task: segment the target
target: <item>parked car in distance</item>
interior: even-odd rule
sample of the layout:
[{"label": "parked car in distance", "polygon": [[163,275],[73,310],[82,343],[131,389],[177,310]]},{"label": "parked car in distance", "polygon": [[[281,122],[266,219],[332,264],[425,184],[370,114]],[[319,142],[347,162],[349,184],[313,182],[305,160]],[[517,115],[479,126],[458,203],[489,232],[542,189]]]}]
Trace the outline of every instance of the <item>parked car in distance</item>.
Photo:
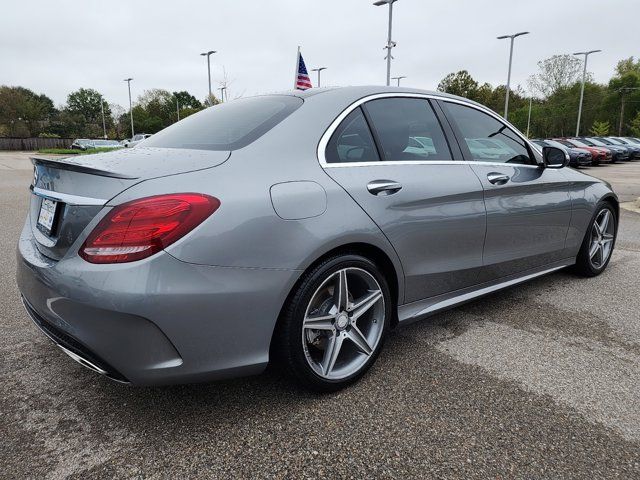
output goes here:
[{"label": "parked car in distance", "polygon": [[614,145],[609,145],[593,137],[578,137],[578,140],[590,146],[595,146],[599,147],[606,148],[612,153],[612,163],[620,161],[625,161],[629,159],[629,153],[626,148],[619,147]]},{"label": "parked car in distance", "polygon": [[[35,159],[30,209],[18,243],[17,281],[26,309],[36,325],[75,361],[117,381],[143,385],[190,383],[259,373],[273,360],[307,388],[334,391],[358,380],[376,360],[391,329],[479,297],[570,266],[583,276],[597,276],[606,269],[614,248],[619,215],[618,199],[607,183],[566,166],[570,160],[565,150],[553,147],[538,148],[499,115],[473,101],[439,92],[370,86],[287,92],[223,102],[183,119],[131,149],[71,159]],[[406,150],[413,137],[428,139],[436,154],[417,154]],[[469,147],[469,140],[486,140],[500,156],[490,159]],[[406,367],[429,369],[430,365],[413,365],[407,357]],[[47,361],[34,356],[34,365]]]},{"label": "parked car in distance", "polygon": [[601,147],[591,146],[577,139],[571,138],[554,138],[554,140],[570,148],[578,148],[586,150],[590,152],[592,156],[592,165],[596,166],[602,163],[611,163],[613,158],[611,150]]},{"label": "parked car in distance", "polygon": [[640,145],[634,143],[619,137],[606,137],[606,139],[613,143],[617,145],[624,146],[630,150],[631,159],[640,159]]},{"label": "parked car in distance", "polygon": [[631,149],[627,147],[613,142],[603,137],[588,137],[592,141],[596,141],[600,142],[609,148],[620,152],[619,160],[624,161],[628,161],[632,159],[633,154]]},{"label": "parked car in distance", "polygon": [[113,140],[102,140],[98,139],[98,140],[92,140],[93,148],[108,149],[117,149],[122,148],[122,146],[119,141]]},{"label": "parked car in distance", "polygon": [[114,140],[92,139],[75,139],[71,146],[71,149],[78,149],[83,151],[96,148],[106,149],[117,148],[121,148],[122,146],[118,141]]},{"label": "parked car in distance", "polygon": [[590,166],[592,163],[592,155],[587,151],[581,149],[568,147],[554,140],[547,140],[535,139],[531,141],[540,147],[540,152],[543,147],[555,147],[567,152],[570,158],[569,166],[573,167]]},{"label": "parked car in distance", "polygon": [[125,147],[130,148],[135,146],[141,142],[142,141],[152,136],[151,134],[136,134],[129,140],[124,144]]},{"label": "parked car in distance", "polygon": [[71,145],[70,147],[71,149],[82,150],[86,150],[89,148],[93,148],[92,144],[92,140],[88,139],[75,139]]}]

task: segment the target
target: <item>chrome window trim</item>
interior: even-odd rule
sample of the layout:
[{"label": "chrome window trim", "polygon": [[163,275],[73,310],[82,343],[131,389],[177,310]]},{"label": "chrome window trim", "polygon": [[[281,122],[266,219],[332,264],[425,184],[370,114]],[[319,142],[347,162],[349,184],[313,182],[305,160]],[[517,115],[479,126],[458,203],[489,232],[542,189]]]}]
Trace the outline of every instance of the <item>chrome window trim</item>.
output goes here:
[{"label": "chrome window trim", "polygon": [[35,195],[64,203],[69,205],[90,206],[102,206],[107,203],[107,199],[100,199],[56,192],[32,186],[31,189]]},{"label": "chrome window trim", "polygon": [[499,115],[483,106],[474,104],[467,101],[432,94],[410,93],[383,93],[368,95],[353,102],[338,115],[322,135],[317,148],[317,157],[320,164],[323,168],[333,168],[400,165],[481,165],[504,166],[532,168],[536,169],[543,165],[512,164],[501,162],[490,162],[459,160],[436,160],[432,161],[424,160],[390,161],[355,162],[330,163],[326,161],[325,153],[329,140],[342,121],[354,110],[366,102],[382,98],[414,98],[455,103],[475,109],[490,116],[509,127],[516,135],[528,145],[530,149],[534,149],[533,144],[511,124]]}]

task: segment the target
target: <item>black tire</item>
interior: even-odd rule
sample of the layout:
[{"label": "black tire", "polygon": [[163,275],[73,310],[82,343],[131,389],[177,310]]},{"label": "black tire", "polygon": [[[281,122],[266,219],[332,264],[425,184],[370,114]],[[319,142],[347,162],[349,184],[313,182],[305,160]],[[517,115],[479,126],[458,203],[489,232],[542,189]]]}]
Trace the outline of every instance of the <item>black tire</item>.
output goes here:
[{"label": "black tire", "polygon": [[[590,221],[574,266],[573,270],[580,275],[587,277],[594,277],[601,274],[606,268],[612,256],[617,236],[618,224],[618,219],[615,210],[609,202],[604,201],[600,201],[597,205],[593,215]],[[611,215],[611,219],[614,223],[613,228],[613,239],[610,252],[607,259],[600,265],[594,265],[589,254],[594,226],[595,221],[604,210],[608,210]]]},{"label": "black tire", "polygon": [[[320,392],[330,392],[339,390],[355,382],[363,376],[375,361],[383,347],[384,341],[389,329],[389,323],[393,308],[391,295],[386,279],[374,262],[364,257],[356,254],[341,254],[326,259],[305,273],[292,293],[283,309],[276,333],[273,353],[279,363],[283,365],[291,376],[299,383],[309,389]],[[381,336],[374,350],[364,364],[354,373],[345,378],[337,380],[324,378],[316,373],[310,365],[305,355],[303,344],[303,322],[308,306],[317,290],[325,281],[337,272],[348,267],[353,267],[364,270],[374,277],[379,285],[382,292],[384,303],[384,319]]]}]

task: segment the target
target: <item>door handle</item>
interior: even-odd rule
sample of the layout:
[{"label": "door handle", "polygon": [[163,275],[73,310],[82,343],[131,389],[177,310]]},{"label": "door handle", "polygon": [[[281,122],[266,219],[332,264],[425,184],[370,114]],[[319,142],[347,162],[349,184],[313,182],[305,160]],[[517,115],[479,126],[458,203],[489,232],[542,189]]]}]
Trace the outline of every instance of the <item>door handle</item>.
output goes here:
[{"label": "door handle", "polygon": [[402,189],[402,185],[397,182],[389,180],[375,180],[367,184],[367,189],[371,194],[376,195],[390,195],[395,193]]},{"label": "door handle", "polygon": [[500,173],[492,172],[488,174],[487,173],[487,178],[490,183],[496,185],[503,185],[507,183],[510,179],[511,178],[507,175],[502,174]]}]

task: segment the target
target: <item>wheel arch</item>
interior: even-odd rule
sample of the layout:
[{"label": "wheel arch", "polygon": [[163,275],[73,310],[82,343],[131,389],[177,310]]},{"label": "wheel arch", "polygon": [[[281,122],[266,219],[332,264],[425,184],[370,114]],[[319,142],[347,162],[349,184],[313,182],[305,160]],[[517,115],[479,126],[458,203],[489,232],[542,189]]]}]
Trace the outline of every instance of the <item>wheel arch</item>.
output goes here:
[{"label": "wheel arch", "polygon": [[398,323],[397,308],[399,302],[403,295],[404,283],[403,272],[398,270],[394,263],[387,253],[379,247],[370,243],[362,242],[351,242],[333,248],[323,253],[309,264],[305,269],[300,271],[300,274],[288,293],[282,305],[275,325],[272,334],[270,345],[270,358],[273,358],[274,339],[280,327],[282,315],[290,300],[298,288],[305,274],[309,271],[315,268],[318,264],[331,257],[342,254],[354,254],[362,256],[370,260],[377,265],[387,279],[393,302],[391,323],[391,327],[395,327]]}]

